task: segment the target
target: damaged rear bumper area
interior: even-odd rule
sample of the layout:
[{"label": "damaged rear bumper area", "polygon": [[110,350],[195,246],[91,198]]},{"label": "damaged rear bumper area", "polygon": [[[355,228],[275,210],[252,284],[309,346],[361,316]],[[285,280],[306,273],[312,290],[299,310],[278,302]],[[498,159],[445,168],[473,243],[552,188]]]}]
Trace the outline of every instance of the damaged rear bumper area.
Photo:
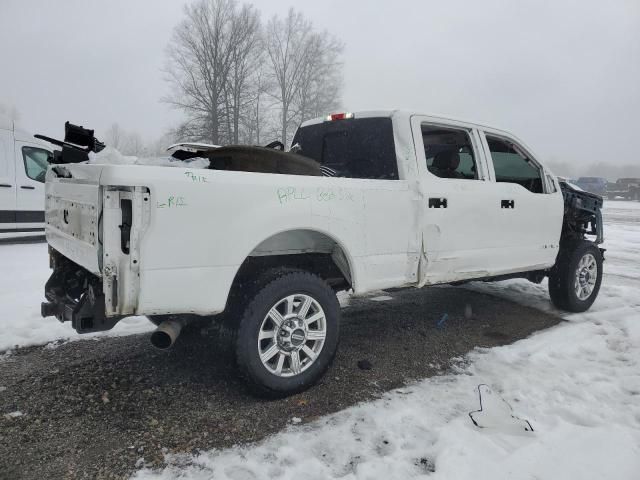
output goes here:
[{"label": "damaged rear bumper area", "polygon": [[61,322],[71,322],[74,329],[79,333],[87,333],[112,329],[123,316],[106,317],[106,311],[102,280],[98,277],[60,254],[54,250],[50,248],[50,260],[52,264],[53,272],[45,286],[45,297],[48,301],[41,304],[41,313],[43,317],[55,316]]}]

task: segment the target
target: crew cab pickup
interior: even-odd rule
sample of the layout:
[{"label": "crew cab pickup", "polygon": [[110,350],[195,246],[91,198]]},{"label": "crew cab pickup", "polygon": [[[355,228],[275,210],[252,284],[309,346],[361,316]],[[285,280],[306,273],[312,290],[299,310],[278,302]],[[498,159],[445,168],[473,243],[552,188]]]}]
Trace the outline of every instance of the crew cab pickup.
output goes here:
[{"label": "crew cab pickup", "polygon": [[[559,182],[527,145],[509,133],[481,125],[401,111],[380,111],[331,115],[302,123],[288,152],[266,147],[189,145],[174,150],[176,158],[205,157],[211,162],[208,169],[76,163],[65,161],[65,149],[46,177],[46,233],[53,273],[46,285],[42,314],[70,322],[79,333],[110,329],[124,316],[145,315],[160,327],[150,337],[156,347],[169,348],[183,327],[199,317],[214,317],[230,329],[238,366],[251,386],[264,395],[286,395],[306,388],[320,378],[333,360],[338,341],[340,310],[335,293],[344,290],[360,296],[379,289],[496,280],[520,277],[539,283],[548,276],[551,300],[557,307],[575,312],[587,310],[596,298],[602,278],[602,198]],[[80,160],[78,144],[88,151],[101,143],[72,133],[66,144],[71,162]]]}]

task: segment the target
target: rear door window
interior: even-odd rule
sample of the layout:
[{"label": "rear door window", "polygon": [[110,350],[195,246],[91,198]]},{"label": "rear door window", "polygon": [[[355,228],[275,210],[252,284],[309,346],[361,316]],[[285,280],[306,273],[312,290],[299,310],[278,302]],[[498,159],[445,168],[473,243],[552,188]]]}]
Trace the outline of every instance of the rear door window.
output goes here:
[{"label": "rear door window", "polygon": [[479,180],[478,170],[470,137],[467,130],[455,128],[435,126],[424,123],[421,128],[427,168],[430,173],[441,178]]},{"label": "rear door window", "polygon": [[395,180],[399,179],[393,134],[392,120],[388,118],[363,118],[328,121],[299,128],[292,142],[292,149],[299,154],[320,162],[323,173],[328,176],[368,179]]}]

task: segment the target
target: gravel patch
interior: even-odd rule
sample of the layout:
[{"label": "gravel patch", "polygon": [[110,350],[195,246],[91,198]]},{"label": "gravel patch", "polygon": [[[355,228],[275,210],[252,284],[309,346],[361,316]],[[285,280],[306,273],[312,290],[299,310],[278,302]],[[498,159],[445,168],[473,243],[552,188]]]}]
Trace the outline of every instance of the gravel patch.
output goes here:
[{"label": "gravel patch", "polygon": [[258,441],[291,425],[302,424],[360,402],[379,397],[382,393],[420,379],[445,372],[470,350],[507,344],[561,322],[561,318],[483,294],[450,286],[425,289],[384,292],[390,300],[351,299],[342,314],[341,341],[335,363],[320,383],[309,391],[281,400],[267,401],[251,397],[234,369],[232,355],[215,326],[185,333],[170,352],[158,352],[149,345],[148,334],[64,343],[54,348],[34,347],[19,349],[0,358],[0,479],[83,478],[126,478],[141,466],[162,467],[166,453],[189,453]]}]

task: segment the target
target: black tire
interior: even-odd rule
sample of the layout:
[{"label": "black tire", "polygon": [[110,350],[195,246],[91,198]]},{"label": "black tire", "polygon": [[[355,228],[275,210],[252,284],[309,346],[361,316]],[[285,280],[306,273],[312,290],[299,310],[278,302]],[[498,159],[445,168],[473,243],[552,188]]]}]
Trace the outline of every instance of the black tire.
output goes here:
[{"label": "black tire", "polygon": [[[339,334],[340,307],[334,292],[324,280],[313,274],[298,269],[271,270],[254,282],[247,284],[234,296],[231,311],[236,320],[234,336],[234,347],[237,366],[253,392],[260,396],[274,398],[284,397],[307,389],[317,382],[331,365],[337,349]],[[268,346],[278,345],[279,330],[274,329],[275,334],[272,340],[257,340],[266,317],[270,310],[291,295],[305,295],[313,299],[322,308],[326,335],[315,360],[308,356],[301,360],[305,354],[301,353],[297,357],[301,362],[306,361],[308,365],[301,373],[293,374],[292,359],[279,350],[276,356],[284,355],[283,363],[289,362],[289,372],[292,376],[279,376],[266,368],[259,356],[264,341]],[[303,348],[308,345],[315,349],[316,342],[305,337],[302,344],[294,348]],[[287,369],[281,365],[280,369]]]},{"label": "black tire", "polygon": [[[552,302],[557,308],[571,312],[583,312],[589,309],[597,297],[601,285],[603,270],[603,258],[602,253],[596,245],[588,241],[575,241],[560,249],[557,262],[549,274],[549,291]],[[580,298],[576,290],[576,278],[581,260],[590,254],[595,260],[597,270],[595,281],[590,294],[585,298]],[[587,280],[591,277],[587,276]]]}]

